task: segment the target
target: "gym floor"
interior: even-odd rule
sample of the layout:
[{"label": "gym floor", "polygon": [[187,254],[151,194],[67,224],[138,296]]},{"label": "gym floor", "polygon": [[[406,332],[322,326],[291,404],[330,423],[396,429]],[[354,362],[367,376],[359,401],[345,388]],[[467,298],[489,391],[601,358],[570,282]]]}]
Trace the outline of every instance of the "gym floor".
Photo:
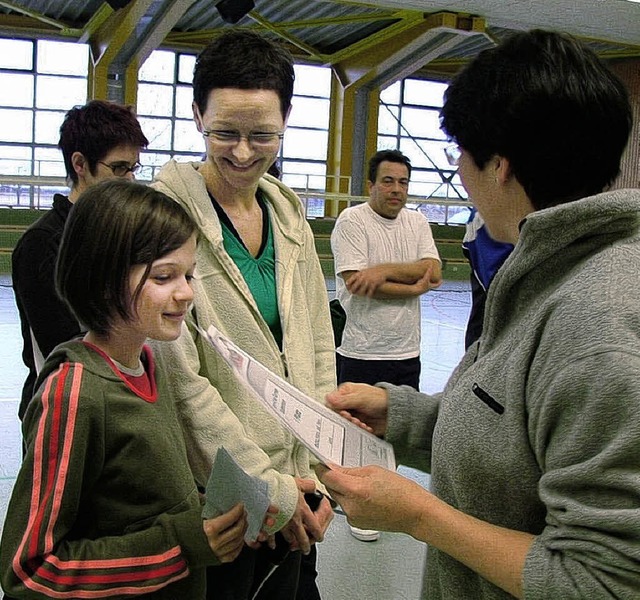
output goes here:
[{"label": "gym floor", "polygon": [[[337,514],[328,531],[325,541],[318,546],[319,587],[324,600],[418,600],[420,596],[426,547],[404,534],[383,533],[377,542],[361,542],[351,536],[345,516]],[[21,438],[17,411],[20,393],[26,372],[21,360],[22,343],[10,276],[0,276],[0,405],[0,534],[9,499],[21,459]],[[421,350],[422,366],[421,389],[428,393],[440,391],[464,352],[464,331],[471,304],[470,288],[466,282],[447,281],[437,290],[433,290],[421,298],[422,316],[422,343]],[[400,472],[425,486],[429,486],[429,475],[400,465]],[[328,295],[333,296],[334,282],[327,280]]]}]

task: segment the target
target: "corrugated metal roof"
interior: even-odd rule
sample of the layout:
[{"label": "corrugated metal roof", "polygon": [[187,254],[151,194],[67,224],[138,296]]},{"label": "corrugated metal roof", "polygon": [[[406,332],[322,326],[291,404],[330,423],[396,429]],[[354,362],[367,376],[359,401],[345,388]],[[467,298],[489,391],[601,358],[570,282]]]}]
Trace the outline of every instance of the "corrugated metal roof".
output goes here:
[{"label": "corrugated metal roof", "polygon": [[[255,9],[240,20],[238,25],[256,27],[270,36],[278,36],[288,40],[296,54],[303,58],[327,58],[365,40],[372,40],[389,26],[406,18],[421,18],[422,12],[415,9],[418,5],[429,9],[446,10],[450,3],[431,0],[370,0],[369,5],[325,0],[255,0]],[[52,19],[69,28],[83,29],[104,3],[100,0],[3,0],[0,6],[0,30],[10,31],[20,27],[37,24],[54,32],[56,28],[47,23],[45,18]],[[223,21],[212,0],[196,0],[177,21],[169,38],[177,43],[189,43],[197,46],[207,42],[211,32],[232,26]],[[603,23],[602,28],[597,30],[591,23],[586,34],[598,40],[589,42],[596,51],[607,56],[640,56],[640,47],[608,40],[607,31],[619,31],[624,24]],[[492,44],[486,36],[471,36],[438,59],[442,61],[458,61],[467,59]],[[509,20],[509,13],[500,16],[499,27],[487,18],[487,35],[498,40],[513,29],[523,28],[516,22],[512,28],[503,24]],[[477,9],[485,6],[489,14],[495,14],[498,4],[493,0],[468,0],[467,3]],[[152,19],[164,0],[155,0],[148,9],[145,19]],[[513,12],[522,11],[522,2],[502,3],[503,10]],[[529,3],[529,13],[544,10],[546,2]],[[583,2],[582,11],[596,10],[598,0]],[[619,6],[614,17],[622,20],[626,15]],[[536,14],[531,14],[528,19],[535,22]],[[557,12],[560,18],[564,13],[569,19],[570,13]],[[640,4],[637,9],[640,23]]]},{"label": "corrugated metal roof", "polygon": [[[318,54],[332,54],[376,33],[396,20],[388,18],[396,11],[332,2],[310,2],[306,0],[254,0],[255,6],[254,12],[278,30],[296,38],[315,49]],[[222,19],[209,0],[197,0],[178,22],[174,30],[184,32],[206,31],[229,27]],[[254,19],[248,14],[236,24],[243,26],[256,26]],[[277,33],[266,30],[266,34],[276,38]]]},{"label": "corrugated metal roof", "polygon": [[[84,1],[74,0],[19,0],[0,4],[0,13],[17,15],[24,14],[18,9],[23,8],[31,12],[42,15],[60,21],[70,27],[82,27],[100,7],[104,2],[101,0],[88,0]],[[12,9],[9,4],[15,5],[17,9]]]}]

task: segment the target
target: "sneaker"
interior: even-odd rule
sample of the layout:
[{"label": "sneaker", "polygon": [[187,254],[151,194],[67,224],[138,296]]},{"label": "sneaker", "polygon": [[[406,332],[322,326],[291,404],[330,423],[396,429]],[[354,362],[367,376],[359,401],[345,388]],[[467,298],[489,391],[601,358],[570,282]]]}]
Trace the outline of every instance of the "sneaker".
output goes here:
[{"label": "sneaker", "polygon": [[376,530],[371,530],[361,529],[350,525],[350,531],[353,537],[361,541],[368,542],[372,542],[378,540],[380,536],[380,532]]}]

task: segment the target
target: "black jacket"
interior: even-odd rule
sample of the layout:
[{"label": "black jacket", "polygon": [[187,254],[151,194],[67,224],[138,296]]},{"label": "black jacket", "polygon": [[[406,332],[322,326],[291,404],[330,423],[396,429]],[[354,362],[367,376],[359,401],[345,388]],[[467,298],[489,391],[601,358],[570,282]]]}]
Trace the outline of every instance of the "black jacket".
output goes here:
[{"label": "black jacket", "polygon": [[60,343],[68,340],[80,333],[81,329],[76,319],[66,305],[56,294],[54,277],[56,260],[65,223],[73,205],[66,196],[55,194],[53,203],[53,207],[28,228],[18,242],[12,255],[12,279],[16,302],[20,316],[23,341],[23,361],[29,371],[23,388],[19,411],[19,416],[22,420],[27,405],[34,393],[34,385],[37,373],[34,355],[34,351],[41,353],[44,358]]}]

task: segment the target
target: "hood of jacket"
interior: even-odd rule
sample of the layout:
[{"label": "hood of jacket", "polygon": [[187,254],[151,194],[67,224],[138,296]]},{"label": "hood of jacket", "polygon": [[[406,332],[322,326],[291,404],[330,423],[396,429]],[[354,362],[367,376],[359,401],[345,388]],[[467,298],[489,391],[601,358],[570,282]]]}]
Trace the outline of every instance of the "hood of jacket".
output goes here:
[{"label": "hood of jacket", "polygon": [[[123,383],[123,378],[118,375],[100,352],[91,346],[83,342],[82,338],[78,337],[58,345],[47,358],[40,372],[34,389],[38,389],[48,376],[58,369],[62,363],[81,363],[84,370],[106,380],[113,382]],[[152,378],[155,371],[155,365],[150,347],[144,345],[142,352],[143,361],[150,365],[150,371]],[[152,396],[155,396],[155,384],[153,384],[154,391]]]},{"label": "hood of jacket", "polygon": [[[222,244],[222,232],[219,220],[211,203],[203,203],[202,198],[208,196],[205,180],[199,171],[204,162],[178,162],[172,159],[162,167],[155,177],[153,187],[169,195],[185,207],[197,222],[203,235],[214,244]],[[297,196],[286,186],[270,175],[266,174],[258,182],[258,189],[264,192],[263,197],[273,216],[271,220],[273,226],[278,227],[282,234],[291,239],[294,243],[301,244],[303,240],[303,230],[306,222],[302,204]]]},{"label": "hood of jacket", "polygon": [[640,189],[611,191],[538,211],[527,216],[520,226],[520,236],[514,250],[497,273],[489,289],[484,325],[483,344],[485,350],[508,321],[520,312],[522,306],[531,306],[532,302],[549,304],[554,294],[563,288],[578,266],[582,269],[584,285],[589,285],[588,279],[602,277],[602,259],[605,252],[610,254],[628,246],[635,246],[640,237]]},{"label": "hood of jacket", "polygon": [[74,363],[82,363],[84,369],[101,377],[113,381],[121,381],[118,377],[97,351],[83,342],[81,337],[79,337],[58,345],[47,358],[39,374],[36,389],[38,389],[41,383],[62,364],[67,362]]}]

